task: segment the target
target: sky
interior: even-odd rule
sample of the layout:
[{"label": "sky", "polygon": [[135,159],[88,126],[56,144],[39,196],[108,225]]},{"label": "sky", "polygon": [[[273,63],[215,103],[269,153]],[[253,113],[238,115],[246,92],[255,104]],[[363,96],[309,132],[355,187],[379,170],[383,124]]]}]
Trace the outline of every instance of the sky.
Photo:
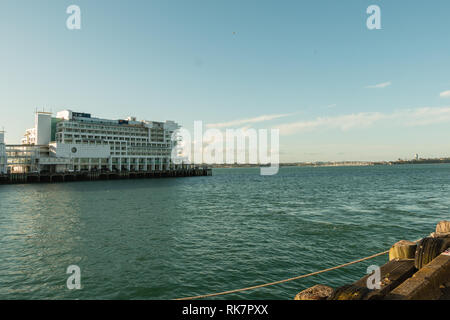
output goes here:
[{"label": "sky", "polygon": [[[417,153],[423,158],[450,156],[450,42],[448,38],[450,27],[450,0],[421,1],[333,0],[176,0],[70,0],[1,0],[0,5],[0,126],[5,128],[7,143],[19,143],[25,129],[33,126],[35,109],[55,112],[64,109],[90,113],[97,117],[119,119],[129,116],[156,121],[173,120],[192,131],[194,121],[201,120],[207,127],[230,128],[280,129],[280,161],[336,161],[349,160],[368,161],[410,159]],[[66,27],[67,7],[74,4],[81,8],[81,30],[70,30]],[[368,7],[375,4],[381,8],[381,29],[369,30],[366,25]]]}]

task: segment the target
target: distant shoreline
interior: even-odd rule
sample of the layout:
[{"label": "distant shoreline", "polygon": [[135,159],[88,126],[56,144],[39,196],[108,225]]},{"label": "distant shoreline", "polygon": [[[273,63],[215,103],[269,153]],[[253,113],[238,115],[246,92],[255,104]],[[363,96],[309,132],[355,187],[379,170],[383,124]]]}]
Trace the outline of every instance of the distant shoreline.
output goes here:
[{"label": "distant shoreline", "polygon": [[[416,164],[439,164],[450,163],[450,158],[441,158],[437,159],[428,159],[408,160],[386,161],[376,161],[372,162],[366,161],[353,161],[321,162],[304,162],[282,163],[279,164],[280,167],[332,167],[355,166],[365,166],[388,165],[393,165]],[[207,165],[211,168],[251,168],[262,167],[258,164],[213,164],[211,165]]]}]

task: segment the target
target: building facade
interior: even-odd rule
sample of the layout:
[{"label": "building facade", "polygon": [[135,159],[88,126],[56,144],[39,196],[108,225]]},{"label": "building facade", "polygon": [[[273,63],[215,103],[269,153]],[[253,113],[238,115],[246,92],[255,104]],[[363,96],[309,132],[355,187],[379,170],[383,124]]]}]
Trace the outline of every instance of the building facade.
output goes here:
[{"label": "building facade", "polygon": [[0,174],[6,174],[7,172],[7,156],[5,143],[4,132],[2,131],[0,131]]},{"label": "building facade", "polygon": [[65,110],[60,112],[54,117],[51,113],[37,112],[35,116],[35,127],[27,130],[22,141],[22,145],[12,145],[5,147],[11,172],[40,172],[105,171],[162,171],[178,169],[171,161],[171,154],[176,142],[172,140],[172,134],[180,126],[172,121],[159,122],[142,120],[138,122],[134,116],[119,120],[112,120],[92,117],[91,114]]}]

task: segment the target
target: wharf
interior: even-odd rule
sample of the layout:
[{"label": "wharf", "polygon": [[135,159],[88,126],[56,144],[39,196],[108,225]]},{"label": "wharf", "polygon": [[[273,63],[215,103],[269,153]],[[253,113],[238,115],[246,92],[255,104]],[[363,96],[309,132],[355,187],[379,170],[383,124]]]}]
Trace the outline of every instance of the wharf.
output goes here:
[{"label": "wharf", "polygon": [[393,245],[389,251],[389,262],[379,267],[378,272],[371,267],[368,271],[372,272],[353,283],[336,288],[318,284],[297,294],[294,300],[450,300],[450,221],[440,221],[436,227],[436,231],[424,238],[416,241],[401,240]]},{"label": "wharf", "polygon": [[127,179],[161,178],[176,177],[212,176],[212,169],[204,167],[205,168],[191,168],[168,170],[138,171],[85,171],[73,172],[51,173],[13,173],[0,175],[0,184],[12,184],[35,183],[48,183],[57,182],[80,181],[110,180]]}]

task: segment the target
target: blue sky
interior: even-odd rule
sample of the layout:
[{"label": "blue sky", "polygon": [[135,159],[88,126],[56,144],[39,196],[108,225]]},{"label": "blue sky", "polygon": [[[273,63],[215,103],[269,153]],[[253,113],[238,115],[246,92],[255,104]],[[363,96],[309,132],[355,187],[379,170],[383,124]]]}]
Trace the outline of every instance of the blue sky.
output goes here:
[{"label": "blue sky", "polygon": [[[0,126],[5,126],[7,143],[18,143],[25,129],[33,126],[35,108],[56,111],[67,108],[107,118],[121,118],[131,115],[150,120],[174,120],[191,130],[195,119],[214,126],[226,123],[256,128],[280,128],[281,161],[346,160],[388,160],[413,157],[416,152],[423,157],[450,156],[450,92],[450,48],[450,2],[446,0],[422,1],[381,1],[349,0],[345,1],[191,0],[178,1],[58,0],[2,0],[0,4]],[[81,7],[82,29],[71,31],[66,28],[66,9],[71,3]],[[375,3],[381,7],[381,30],[368,30],[366,26],[366,7]]]}]

